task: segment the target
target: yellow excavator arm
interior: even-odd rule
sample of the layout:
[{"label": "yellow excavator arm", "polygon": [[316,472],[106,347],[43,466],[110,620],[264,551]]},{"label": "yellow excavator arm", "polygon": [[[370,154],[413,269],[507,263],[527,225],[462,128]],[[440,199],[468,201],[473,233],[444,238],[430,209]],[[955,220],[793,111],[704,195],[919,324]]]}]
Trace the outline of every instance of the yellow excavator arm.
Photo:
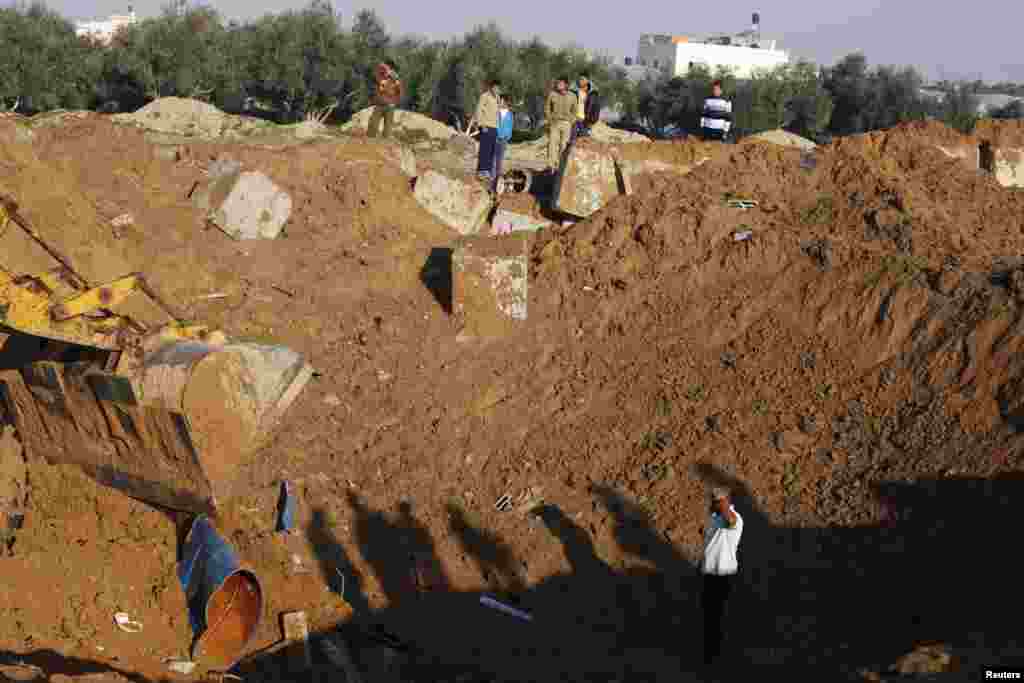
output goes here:
[{"label": "yellow excavator arm", "polygon": [[27,451],[54,463],[77,464],[103,483],[124,490],[129,495],[170,508],[211,513],[230,494],[237,470],[266,439],[312,376],[312,369],[299,355],[284,347],[230,342],[222,332],[182,322],[149,286],[141,273],[129,273],[105,283],[89,283],[20,216],[12,199],[0,197],[0,427],[13,424]]}]

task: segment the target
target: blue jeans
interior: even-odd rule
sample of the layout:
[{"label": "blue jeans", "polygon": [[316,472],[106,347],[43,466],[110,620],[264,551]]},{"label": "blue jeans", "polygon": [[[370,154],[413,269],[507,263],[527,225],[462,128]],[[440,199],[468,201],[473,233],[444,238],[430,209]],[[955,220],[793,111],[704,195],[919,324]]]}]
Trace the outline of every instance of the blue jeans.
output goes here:
[{"label": "blue jeans", "polygon": [[479,147],[477,173],[482,174],[490,174],[494,172],[495,154],[495,150],[497,139],[497,129],[492,127],[481,127],[479,135]]}]

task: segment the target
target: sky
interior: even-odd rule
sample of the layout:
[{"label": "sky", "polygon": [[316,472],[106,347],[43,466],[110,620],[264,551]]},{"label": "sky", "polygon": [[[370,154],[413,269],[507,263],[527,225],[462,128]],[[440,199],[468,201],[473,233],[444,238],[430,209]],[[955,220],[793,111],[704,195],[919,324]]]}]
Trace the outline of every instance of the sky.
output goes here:
[{"label": "sky", "polygon": [[[914,66],[930,79],[1024,80],[1024,2],[1009,0],[976,0],[968,5],[952,4],[956,11],[945,11],[940,3],[917,0],[848,0],[838,3],[811,3],[795,0],[757,0],[756,4],[703,4],[709,11],[693,11],[702,4],[677,0],[651,0],[638,4],[600,0],[553,3],[549,0],[513,0],[487,3],[476,0],[364,0],[351,4],[335,0],[335,7],[347,27],[359,9],[374,9],[391,34],[414,34],[440,39],[459,36],[476,26],[494,20],[509,38],[524,39],[537,35],[556,47],[572,41],[590,49],[606,50],[618,59],[635,55],[637,41],[641,33],[669,33],[698,37],[718,33],[733,33],[750,28],[752,12],[760,13],[762,36],[779,40],[778,47],[789,51],[793,58],[805,58],[828,66],[850,52],[862,51],[870,63]],[[204,0],[227,18],[243,20],[305,6],[307,0]],[[130,0],[48,0],[47,5],[72,19],[92,19],[125,12]],[[167,0],[133,0],[138,17],[157,16]]]}]

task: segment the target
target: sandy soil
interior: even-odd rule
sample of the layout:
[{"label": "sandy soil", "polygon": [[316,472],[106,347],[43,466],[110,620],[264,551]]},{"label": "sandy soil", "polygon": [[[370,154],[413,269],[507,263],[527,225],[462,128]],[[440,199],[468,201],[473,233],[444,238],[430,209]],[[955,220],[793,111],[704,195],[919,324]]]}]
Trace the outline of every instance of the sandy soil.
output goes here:
[{"label": "sandy soil", "polygon": [[[450,246],[458,236],[415,204],[408,179],[368,141],[321,141],[285,148],[212,142],[184,143],[180,161],[158,157],[142,132],[94,115],[37,131],[32,145],[12,143],[11,123],[0,121],[0,188],[16,197],[35,225],[60,229],[121,259],[93,265],[105,274],[127,262],[188,314],[241,337],[274,340],[306,354],[320,374],[292,408],[280,433],[245,471],[246,494],[229,504],[219,524],[263,582],[267,605],[255,649],[278,640],[280,612],[306,609],[315,630],[346,620],[377,621],[431,653],[421,660],[449,673],[406,680],[458,680],[451,671],[485,672],[501,680],[690,680],[700,646],[699,586],[694,576],[709,480],[730,481],[749,523],[733,635],[738,666],[853,677],[859,667],[880,667],[925,638],[970,643],[988,654],[1020,651],[1002,620],[983,621],[979,606],[993,575],[1012,580],[1003,565],[985,577],[968,563],[948,562],[925,538],[951,542],[952,520],[936,533],[892,518],[901,503],[879,497],[884,483],[989,478],[1022,471],[1022,442],[1012,427],[1022,369],[1020,264],[1011,257],[1024,251],[1024,198],[933,148],[961,138],[940,126],[914,126],[841,140],[810,155],[768,144],[641,143],[621,146],[625,155],[687,164],[706,154],[712,160],[685,176],[657,174],[586,221],[542,231],[532,241],[529,323],[499,341],[467,340],[420,278],[432,248]],[[74,470],[33,463],[27,519],[2,567],[6,588],[0,595],[0,648],[16,654],[48,650],[156,679],[167,675],[162,659],[186,654],[190,634],[175,570],[175,527],[167,515],[96,485]],[[240,244],[209,228],[186,197],[212,159],[225,154],[267,174],[292,195],[295,209],[283,239]],[[306,575],[290,571],[292,549],[272,533],[278,482],[284,477],[298,484]],[[475,604],[482,590],[513,596],[538,619],[523,625]],[[124,610],[146,626],[143,634],[121,634],[111,619]],[[972,600],[948,590],[963,581],[980,581]],[[136,222],[115,235],[109,220],[125,212]],[[758,200],[755,210],[730,209],[729,197]],[[338,570],[347,577],[344,601],[331,591]],[[512,512],[494,509],[505,493],[515,502]],[[409,578],[421,564],[422,591]],[[532,199],[507,200],[530,212]]]}]

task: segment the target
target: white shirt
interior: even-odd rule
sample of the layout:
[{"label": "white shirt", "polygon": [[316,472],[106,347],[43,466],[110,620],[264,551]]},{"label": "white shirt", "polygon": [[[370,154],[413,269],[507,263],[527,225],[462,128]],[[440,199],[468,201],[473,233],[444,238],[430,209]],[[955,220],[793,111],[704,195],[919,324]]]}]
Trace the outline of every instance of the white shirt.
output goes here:
[{"label": "white shirt", "polygon": [[734,507],[730,506],[731,511],[736,515],[736,525],[729,529],[726,519],[716,512],[711,514],[705,527],[704,536],[704,556],[702,566],[702,573],[721,575],[732,575],[737,573],[738,569],[737,553],[743,528],[743,519],[736,511]]},{"label": "white shirt", "polygon": [[732,105],[731,101],[721,98],[710,97],[704,101],[703,114],[700,123],[701,127],[710,129],[721,130],[728,133],[731,128],[731,123]]}]

